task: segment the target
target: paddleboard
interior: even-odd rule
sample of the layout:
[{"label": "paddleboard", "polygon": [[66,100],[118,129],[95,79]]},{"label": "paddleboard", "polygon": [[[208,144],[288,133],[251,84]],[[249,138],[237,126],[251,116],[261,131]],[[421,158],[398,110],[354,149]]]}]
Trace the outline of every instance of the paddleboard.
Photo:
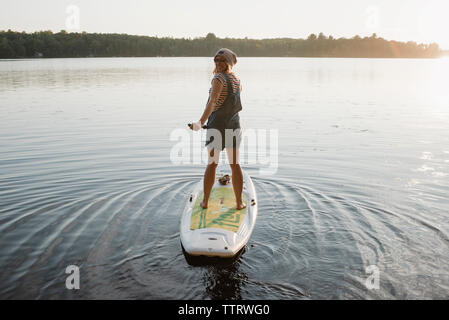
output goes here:
[{"label": "paddleboard", "polygon": [[200,204],[203,199],[203,178],[197,183],[189,197],[181,218],[180,229],[180,236],[182,245],[187,254],[198,256],[202,255],[207,256],[232,257],[238,253],[247,243],[253,231],[258,213],[256,193],[253,183],[249,175],[243,171],[244,180],[242,198],[244,203],[246,203],[246,208],[240,210],[236,210],[236,203],[233,189],[232,182],[226,185],[221,185],[218,180],[221,175],[217,174],[216,180],[212,190],[207,209],[203,209]]}]

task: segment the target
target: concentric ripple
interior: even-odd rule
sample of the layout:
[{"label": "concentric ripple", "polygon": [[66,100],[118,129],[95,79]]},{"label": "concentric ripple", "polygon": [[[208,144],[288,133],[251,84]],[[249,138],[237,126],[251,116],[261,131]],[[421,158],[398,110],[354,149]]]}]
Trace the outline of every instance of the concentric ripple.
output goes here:
[{"label": "concentric ripple", "polygon": [[[194,137],[185,124],[199,117],[211,77],[210,60],[205,58],[177,58],[99,59],[48,59],[0,61],[0,218],[0,299],[419,299],[449,299],[449,222],[448,213],[449,137],[447,133],[449,114],[439,91],[448,66],[434,60],[330,59],[263,58],[263,70],[259,58],[241,58],[239,72],[247,85],[243,95],[242,125],[246,129],[278,129],[277,172],[271,175],[262,170],[264,161],[242,166],[253,178],[258,197],[259,213],[254,231],[248,243],[234,260],[192,259],[183,252],[180,241],[179,226],[182,211],[191,191],[203,175],[205,165],[190,161],[179,165],[170,159],[173,146],[180,142],[169,139],[175,130],[185,130],[185,139]],[[79,266],[81,290],[67,290],[65,269],[71,265]],[[380,288],[371,288],[368,282],[377,273]],[[230,171],[223,163],[219,170]],[[187,152],[192,156],[197,145]]]}]

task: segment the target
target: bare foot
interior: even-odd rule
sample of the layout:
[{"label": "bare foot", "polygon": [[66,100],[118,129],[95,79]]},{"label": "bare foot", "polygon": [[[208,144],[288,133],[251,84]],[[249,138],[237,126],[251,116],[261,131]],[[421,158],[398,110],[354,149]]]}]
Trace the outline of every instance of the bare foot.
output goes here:
[{"label": "bare foot", "polygon": [[200,204],[200,206],[204,209],[208,208],[208,204],[205,204],[203,200]]},{"label": "bare foot", "polygon": [[239,210],[246,208],[246,204],[242,203],[242,204],[236,206],[236,209]]}]

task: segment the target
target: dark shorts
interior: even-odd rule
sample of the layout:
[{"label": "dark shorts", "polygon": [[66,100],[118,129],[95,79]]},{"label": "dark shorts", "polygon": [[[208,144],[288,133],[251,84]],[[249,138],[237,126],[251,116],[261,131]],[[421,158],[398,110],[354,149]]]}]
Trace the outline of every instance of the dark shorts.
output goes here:
[{"label": "dark shorts", "polygon": [[242,131],[241,127],[236,129],[227,129],[223,130],[213,129],[208,129],[206,135],[206,141],[205,146],[209,149],[213,149],[222,151],[225,148],[239,148],[242,138]]},{"label": "dark shorts", "polygon": [[226,129],[215,129],[213,128],[207,129],[206,140],[205,146],[209,149],[213,148],[221,151],[225,148],[239,148],[242,138],[242,131],[240,127],[240,118],[237,113],[228,123]]}]

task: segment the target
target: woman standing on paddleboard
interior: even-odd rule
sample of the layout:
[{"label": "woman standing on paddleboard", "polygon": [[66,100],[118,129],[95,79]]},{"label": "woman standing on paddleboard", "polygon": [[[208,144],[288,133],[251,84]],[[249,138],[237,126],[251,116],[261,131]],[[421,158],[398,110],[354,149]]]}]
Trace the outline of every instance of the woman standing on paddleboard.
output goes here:
[{"label": "woman standing on paddleboard", "polygon": [[219,160],[221,151],[226,148],[227,155],[229,160],[232,172],[232,182],[236,200],[236,207],[238,210],[246,207],[242,200],[243,178],[243,173],[239,161],[239,148],[241,140],[241,135],[240,120],[238,112],[242,109],[240,98],[241,87],[240,80],[232,71],[233,66],[237,63],[237,58],[235,53],[226,48],[222,48],[215,54],[214,58],[215,68],[213,72],[212,86],[209,92],[209,98],[205,109],[199,121],[191,124],[190,128],[195,131],[200,130],[207,121],[206,147],[208,148],[208,164],[205,171],[204,178],[204,198],[200,205],[204,208],[207,208],[210,194],[215,181],[216,170]]}]

